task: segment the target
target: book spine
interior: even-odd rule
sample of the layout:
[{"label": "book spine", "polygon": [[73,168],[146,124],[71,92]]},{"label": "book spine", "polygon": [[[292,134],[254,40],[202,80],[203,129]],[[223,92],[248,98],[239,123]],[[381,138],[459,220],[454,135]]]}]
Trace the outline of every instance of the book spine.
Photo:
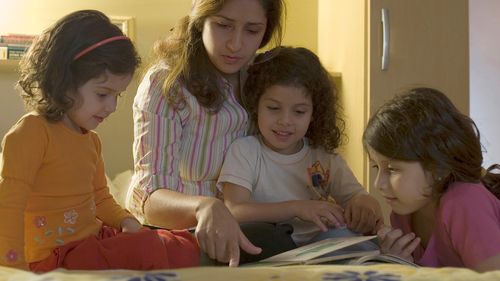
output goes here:
[{"label": "book spine", "polygon": [[8,58],[8,47],[3,45],[0,42],[0,60],[7,60]]},{"label": "book spine", "polygon": [[8,59],[17,60],[21,59],[22,57],[26,52],[28,48],[28,46],[20,45],[7,45],[7,57]]},{"label": "book spine", "polygon": [[0,38],[0,42],[2,43],[11,44],[30,45],[36,37],[32,35],[1,35]]}]

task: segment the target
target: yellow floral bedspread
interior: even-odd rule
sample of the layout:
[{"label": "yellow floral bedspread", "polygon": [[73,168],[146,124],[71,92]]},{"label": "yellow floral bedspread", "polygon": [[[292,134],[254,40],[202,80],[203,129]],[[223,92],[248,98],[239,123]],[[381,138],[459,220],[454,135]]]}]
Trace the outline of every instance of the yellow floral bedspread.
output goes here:
[{"label": "yellow floral bedspread", "polygon": [[393,264],[377,264],[379,265],[361,266],[333,265],[310,265],[275,267],[242,267],[238,268],[218,267],[200,267],[176,270],[146,271],[113,270],[105,271],[76,271],[58,270],[48,273],[39,275],[24,271],[4,267],[0,267],[0,281],[8,280],[13,281],[67,281],[87,280],[94,281],[192,281],[276,281],[303,281],[307,280],[330,281],[388,281],[411,280],[447,280],[452,281],[489,280],[500,280],[500,270],[486,273],[477,273],[468,269],[454,268],[416,268]]}]

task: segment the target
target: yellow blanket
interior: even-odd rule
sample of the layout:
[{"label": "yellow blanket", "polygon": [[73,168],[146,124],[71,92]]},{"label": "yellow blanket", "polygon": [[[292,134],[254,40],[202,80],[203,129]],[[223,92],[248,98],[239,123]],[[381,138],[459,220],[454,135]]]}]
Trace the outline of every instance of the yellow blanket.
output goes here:
[{"label": "yellow blanket", "polygon": [[489,280],[500,280],[500,270],[486,273],[477,273],[471,270],[459,268],[416,268],[393,264],[377,264],[379,265],[361,266],[333,265],[309,265],[274,267],[242,267],[238,268],[218,267],[200,267],[176,270],[146,271],[113,270],[103,271],[76,271],[58,270],[48,273],[39,275],[24,271],[4,267],[0,267],[0,281],[8,280],[13,281],[58,281],[63,280],[76,281],[80,280],[103,281],[209,281],[296,281],[314,280],[323,281],[388,281],[411,280],[447,280],[452,281]]}]

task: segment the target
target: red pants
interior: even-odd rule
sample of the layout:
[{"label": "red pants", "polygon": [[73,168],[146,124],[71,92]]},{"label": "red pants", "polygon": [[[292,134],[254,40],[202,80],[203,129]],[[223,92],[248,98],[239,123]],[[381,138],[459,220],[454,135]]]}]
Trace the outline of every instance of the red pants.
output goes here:
[{"label": "red pants", "polygon": [[103,226],[99,234],[82,240],[71,242],[61,247],[56,248],[49,257],[41,261],[30,263],[30,269],[35,272],[46,272],[58,268],[91,270],[112,269],[149,270],[195,266],[199,265],[200,250],[195,237],[186,230],[174,231],[144,229],[136,233],[122,233],[110,227]]}]

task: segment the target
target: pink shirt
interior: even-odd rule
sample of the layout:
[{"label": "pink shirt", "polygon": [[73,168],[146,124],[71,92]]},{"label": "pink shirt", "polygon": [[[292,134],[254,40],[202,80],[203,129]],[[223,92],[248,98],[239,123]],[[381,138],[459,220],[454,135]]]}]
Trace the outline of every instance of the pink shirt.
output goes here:
[{"label": "pink shirt", "polygon": [[[452,184],[442,197],[437,211],[435,227],[430,239],[426,248],[420,247],[416,249],[413,255],[417,263],[424,266],[439,267],[449,266],[454,267],[466,267],[470,268],[491,257],[500,254],[500,201],[482,185],[478,184],[457,182]],[[393,227],[399,228],[405,233],[412,233],[410,215],[403,216],[391,213],[391,223]]]}]

